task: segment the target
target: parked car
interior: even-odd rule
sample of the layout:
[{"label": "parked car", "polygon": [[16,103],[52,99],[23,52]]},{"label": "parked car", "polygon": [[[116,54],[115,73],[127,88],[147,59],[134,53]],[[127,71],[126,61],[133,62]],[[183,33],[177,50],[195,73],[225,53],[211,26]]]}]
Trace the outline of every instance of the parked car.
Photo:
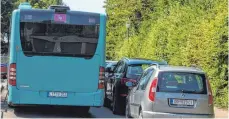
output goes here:
[{"label": "parked car", "polygon": [[109,79],[109,71],[115,69],[113,68],[117,65],[117,61],[106,61],[105,74],[105,81],[106,81],[108,77]]},{"label": "parked car", "polygon": [[111,63],[116,63],[117,65],[117,61],[110,60],[106,60],[106,66]]},{"label": "parked car", "polygon": [[113,69],[115,70],[109,69],[109,71],[108,72],[112,74],[107,80],[105,84],[106,88],[105,93],[104,105],[108,107],[112,107],[112,110],[114,114],[123,114],[125,113],[125,109],[126,97],[128,95],[129,89],[125,84],[127,81],[131,81],[134,83],[138,83],[138,79],[141,75],[144,69],[148,67],[152,64],[156,63],[157,64],[168,64],[165,62],[155,61],[144,59],[136,59],[122,58],[119,62],[118,60],[117,66]]},{"label": "parked car", "polygon": [[113,68],[115,67],[118,61],[114,61],[108,60],[106,62],[106,69],[110,67]]},{"label": "parked car", "polygon": [[[114,69],[116,66],[117,65],[117,61],[106,61],[105,73],[105,77],[104,84],[107,84],[108,79],[112,77],[112,73],[108,72],[111,70],[115,70]],[[106,102],[105,104],[104,102],[104,106],[106,107],[109,107]],[[104,85],[105,91],[107,89],[107,85]],[[106,94],[104,97],[106,100],[106,96],[105,98]]]},{"label": "parked car", "polygon": [[6,78],[7,80],[7,72],[8,58],[6,55],[2,55],[1,58],[1,91],[2,93],[3,89],[7,87],[6,85],[7,83]]},{"label": "parked car", "polygon": [[6,79],[7,77],[7,71],[8,57],[6,56],[1,56],[1,79]]},{"label": "parked car", "polygon": [[[178,118],[203,118],[205,117],[210,118],[214,118],[213,100],[212,91],[208,80],[204,72],[200,69],[192,67],[186,67],[164,66],[159,66],[155,65],[157,66],[152,66],[146,69],[143,74],[140,78],[139,84],[132,89],[129,94],[127,98],[126,109],[126,117],[153,118],[171,118],[169,117]],[[127,82],[126,85],[131,87],[135,85],[131,82]]]}]

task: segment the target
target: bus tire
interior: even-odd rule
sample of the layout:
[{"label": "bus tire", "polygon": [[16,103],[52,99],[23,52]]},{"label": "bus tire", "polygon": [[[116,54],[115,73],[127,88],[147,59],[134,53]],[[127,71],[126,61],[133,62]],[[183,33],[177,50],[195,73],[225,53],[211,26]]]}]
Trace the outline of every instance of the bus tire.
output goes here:
[{"label": "bus tire", "polygon": [[15,106],[11,103],[7,103],[8,107],[11,108],[15,108]]},{"label": "bus tire", "polygon": [[80,109],[79,109],[82,116],[84,116],[88,114],[90,109],[90,107],[88,106],[84,106],[86,107],[80,107]]}]

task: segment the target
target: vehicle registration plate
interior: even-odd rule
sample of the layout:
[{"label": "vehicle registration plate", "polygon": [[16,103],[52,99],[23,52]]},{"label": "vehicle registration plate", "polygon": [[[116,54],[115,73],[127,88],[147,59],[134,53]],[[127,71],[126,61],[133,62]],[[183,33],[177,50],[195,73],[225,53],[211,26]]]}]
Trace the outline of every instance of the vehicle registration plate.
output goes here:
[{"label": "vehicle registration plate", "polygon": [[49,92],[48,95],[48,97],[55,97],[66,98],[67,96],[67,92]]},{"label": "vehicle registration plate", "polygon": [[194,105],[194,101],[193,100],[189,100],[177,99],[171,99],[170,104],[175,105],[180,105],[193,106]]}]

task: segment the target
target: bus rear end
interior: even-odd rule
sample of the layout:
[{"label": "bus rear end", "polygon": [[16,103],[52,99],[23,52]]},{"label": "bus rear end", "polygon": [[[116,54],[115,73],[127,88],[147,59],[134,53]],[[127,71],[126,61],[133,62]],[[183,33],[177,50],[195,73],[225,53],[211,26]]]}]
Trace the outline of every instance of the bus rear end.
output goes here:
[{"label": "bus rear end", "polygon": [[10,49],[10,60],[8,82],[9,88],[8,105],[28,105],[32,104],[39,105],[56,105],[79,106],[102,106],[104,93],[103,84],[104,76],[105,54],[105,15],[95,13],[79,12],[56,8],[48,10],[24,9],[20,9],[13,12],[12,19],[11,44]]}]

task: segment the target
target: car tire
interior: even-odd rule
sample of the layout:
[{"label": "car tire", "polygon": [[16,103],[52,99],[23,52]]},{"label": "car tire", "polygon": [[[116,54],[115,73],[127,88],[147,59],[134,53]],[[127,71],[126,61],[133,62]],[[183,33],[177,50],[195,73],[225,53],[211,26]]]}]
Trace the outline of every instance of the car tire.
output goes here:
[{"label": "car tire", "polygon": [[9,108],[15,108],[15,107],[12,103],[8,103],[9,93],[8,91],[6,97],[5,101],[6,101]]},{"label": "car tire", "polygon": [[143,117],[143,113],[141,109],[140,109],[139,113],[139,117],[137,118],[142,119]]},{"label": "car tire", "polygon": [[109,109],[110,105],[110,102],[108,98],[107,97],[106,93],[106,89],[105,87],[105,91],[104,102],[104,107],[108,107]]},{"label": "car tire", "polygon": [[8,104],[8,107],[10,108],[14,108],[16,107],[10,104]]},{"label": "car tire", "polygon": [[127,118],[132,118],[130,115],[130,107],[128,103],[128,100],[126,103],[125,116]]},{"label": "car tire", "polygon": [[7,102],[8,107],[11,108],[16,108],[16,106]]},{"label": "car tire", "polygon": [[104,103],[104,107],[108,107],[109,108],[110,107],[110,103],[108,98],[107,97],[105,93]]},{"label": "car tire", "polygon": [[118,97],[117,96],[113,96],[113,101],[112,110],[113,114],[119,114],[120,106],[118,101]]}]

